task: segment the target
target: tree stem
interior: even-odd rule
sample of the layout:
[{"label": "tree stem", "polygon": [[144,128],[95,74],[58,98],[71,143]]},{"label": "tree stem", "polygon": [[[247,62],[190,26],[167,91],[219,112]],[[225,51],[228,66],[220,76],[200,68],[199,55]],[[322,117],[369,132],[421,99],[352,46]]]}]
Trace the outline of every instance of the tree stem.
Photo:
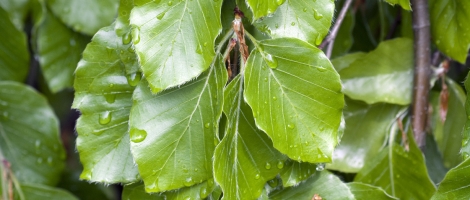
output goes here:
[{"label": "tree stem", "polygon": [[328,58],[330,58],[332,51],[334,43],[335,37],[337,36],[339,29],[346,14],[348,9],[350,6],[352,2],[352,0],[346,0],[337,18],[335,23],[332,28],[330,33],[327,37],[318,48],[322,49],[326,46],[324,45],[328,45],[326,54]]},{"label": "tree stem", "polygon": [[413,19],[414,41],[414,54],[415,62],[414,81],[413,94],[412,117],[412,123],[414,138],[421,150],[425,147],[427,113],[428,107],[428,97],[430,85],[429,82],[431,61],[430,44],[430,26],[427,0],[412,0],[411,3],[413,11],[412,15]]}]

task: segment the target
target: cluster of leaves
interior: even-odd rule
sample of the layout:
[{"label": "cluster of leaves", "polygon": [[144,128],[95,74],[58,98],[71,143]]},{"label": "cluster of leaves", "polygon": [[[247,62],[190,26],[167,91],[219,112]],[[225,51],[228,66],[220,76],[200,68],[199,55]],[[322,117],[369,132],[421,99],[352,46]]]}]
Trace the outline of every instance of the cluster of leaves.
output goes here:
[{"label": "cluster of leaves", "polygon": [[[443,73],[447,68],[440,66],[432,84],[436,85],[431,93],[430,133],[424,156],[411,137],[408,108],[411,103],[413,72],[413,42],[409,0],[387,0],[393,7],[376,0],[364,3],[367,12],[360,12],[357,7],[348,11],[334,44],[331,63],[319,47],[329,31],[335,11],[341,9],[342,1],[323,0],[304,1],[286,0],[131,0],[81,1],[51,0],[11,1],[0,1],[0,33],[5,36],[0,45],[0,168],[2,174],[0,193],[3,198],[32,199],[52,197],[60,199],[76,199],[72,194],[54,187],[64,166],[65,153],[59,138],[58,121],[44,96],[24,84],[30,65],[28,45],[23,29],[32,29],[30,43],[34,56],[39,62],[47,89],[54,93],[74,85],[75,93],[72,107],[82,112],[76,126],[78,136],[76,144],[84,169],[79,178],[92,182],[124,185],[123,199],[257,199],[425,199],[468,198],[467,185],[470,130],[470,118],[469,106],[461,86]],[[466,14],[470,5],[462,1],[431,0],[430,16],[433,41],[439,51],[453,59],[464,64],[470,42]],[[32,27],[23,27],[29,15],[32,20]],[[401,12],[401,23],[397,26],[394,16]],[[242,11],[232,12],[236,6]],[[437,191],[435,186],[442,181]]]}]

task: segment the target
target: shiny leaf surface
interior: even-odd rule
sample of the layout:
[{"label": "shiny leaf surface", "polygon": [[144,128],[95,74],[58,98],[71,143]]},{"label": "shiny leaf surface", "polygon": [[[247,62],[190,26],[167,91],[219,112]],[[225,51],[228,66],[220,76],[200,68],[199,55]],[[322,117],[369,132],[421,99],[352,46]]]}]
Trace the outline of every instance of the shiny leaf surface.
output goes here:
[{"label": "shiny leaf surface", "polygon": [[467,159],[461,163],[447,173],[443,181],[441,182],[437,191],[432,197],[433,200],[450,199],[470,199],[470,159]]},{"label": "shiny leaf surface", "polygon": [[[462,156],[465,160],[466,159],[470,158],[470,142],[469,144],[470,138],[470,96],[469,98],[470,93],[467,93],[465,104],[466,116],[467,116],[464,128],[462,132],[462,146],[461,150]],[[467,77],[464,83],[465,85],[465,89],[468,91],[470,91],[470,80],[467,74]]]},{"label": "shiny leaf surface", "polygon": [[150,1],[135,1],[136,6],[132,11],[130,22],[134,26],[130,33],[140,62],[143,73],[148,81],[153,93],[157,93],[162,90],[183,84],[193,79],[208,68],[214,56],[214,41],[221,30],[220,13],[222,1],[205,0],[197,1],[186,0],[182,1],[165,0],[161,1]]},{"label": "shiny leaf surface", "polygon": [[285,167],[281,170],[280,175],[283,183],[283,187],[289,187],[294,186],[307,179],[316,171],[316,165],[311,163],[303,162],[299,162],[301,163],[294,161],[290,160],[285,163]]},{"label": "shiny leaf surface", "polygon": [[338,75],[327,58],[319,49],[301,40],[290,38],[263,40],[251,54],[246,63],[245,96],[246,100],[253,110],[257,125],[268,134],[274,143],[274,147],[294,160],[308,162],[331,162],[333,150],[337,143],[337,133],[340,122],[344,100]]},{"label": "shiny leaf surface", "polygon": [[215,179],[219,184],[223,192],[223,199],[254,199],[259,197],[266,182],[275,177],[284,166],[285,157],[276,150],[273,146],[267,135],[257,128],[255,124],[251,109],[244,101],[243,94],[243,79],[241,75],[237,75],[229,84],[224,91],[224,106],[223,110],[227,118],[227,124],[225,128],[225,135],[221,142],[217,147],[214,156],[214,165]]},{"label": "shiny leaf surface", "polygon": [[136,74],[126,75],[119,55],[115,49],[121,45],[121,38],[116,35],[113,26],[109,26],[102,29],[93,37],[92,42],[88,44],[83,54],[83,58],[79,63],[75,75],[75,84],[74,82],[75,94],[73,108],[79,109],[82,114],[77,122],[76,128],[78,133],[77,146],[82,164],[84,165],[84,170],[79,178],[91,181],[111,183],[124,182],[133,182],[139,179],[138,173],[132,156],[130,152],[129,127],[128,125],[130,109],[132,105],[132,93],[140,78],[140,74]]},{"label": "shiny leaf surface", "polygon": [[1,1],[0,2],[0,7],[1,7],[6,11],[7,11],[10,17],[11,22],[16,26],[18,30],[22,30],[29,10],[30,8],[29,4],[31,0],[3,0]]},{"label": "shiny leaf surface", "polygon": [[397,199],[387,194],[382,188],[362,183],[353,182],[351,183],[347,183],[347,185],[355,197],[355,199],[359,199],[357,200],[364,199],[385,200],[387,200]]},{"label": "shiny leaf surface", "polygon": [[22,183],[21,188],[24,194],[25,199],[37,199],[58,200],[77,200],[79,199],[67,191],[62,189],[47,186],[43,185],[31,184],[23,184]]},{"label": "shiny leaf surface", "polygon": [[253,18],[256,19],[269,15],[272,15],[280,5],[281,5],[287,0],[246,0],[247,5],[250,7],[253,12]]}]

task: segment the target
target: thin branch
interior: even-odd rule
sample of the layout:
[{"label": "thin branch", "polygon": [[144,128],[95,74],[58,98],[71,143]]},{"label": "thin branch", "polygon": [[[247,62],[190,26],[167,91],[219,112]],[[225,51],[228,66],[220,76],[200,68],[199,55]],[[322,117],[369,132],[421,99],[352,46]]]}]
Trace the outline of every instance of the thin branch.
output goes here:
[{"label": "thin branch", "polygon": [[423,150],[425,146],[427,113],[428,105],[428,97],[430,85],[429,82],[431,72],[430,65],[431,67],[430,36],[430,26],[427,0],[412,0],[411,3],[413,11],[414,48],[415,67],[414,76],[413,98],[412,111],[412,124],[414,136],[418,146]]},{"label": "thin branch", "polygon": [[339,29],[346,14],[352,2],[352,0],[346,0],[337,18],[335,23],[332,28],[330,33],[327,37],[318,48],[322,49],[326,46],[324,45],[328,45],[326,54],[328,58],[330,58],[335,39],[338,33]]}]

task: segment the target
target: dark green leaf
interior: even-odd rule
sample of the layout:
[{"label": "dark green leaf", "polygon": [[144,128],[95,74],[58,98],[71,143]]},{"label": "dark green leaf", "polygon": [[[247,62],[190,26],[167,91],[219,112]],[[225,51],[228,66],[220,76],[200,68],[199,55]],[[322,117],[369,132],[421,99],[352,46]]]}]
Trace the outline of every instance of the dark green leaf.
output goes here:
[{"label": "dark green leaf", "polygon": [[428,170],[428,173],[432,181],[436,184],[440,183],[442,181],[448,170],[445,168],[443,160],[441,154],[438,149],[436,142],[433,136],[429,134],[427,134],[426,139],[426,147],[423,152],[424,156],[425,156],[426,166]]},{"label": "dark green leaf", "polygon": [[22,184],[21,187],[22,191],[24,194],[25,199],[41,199],[46,200],[44,199],[51,200],[77,200],[79,199],[67,191],[62,189],[52,187],[43,185],[31,184]]},{"label": "dark green leaf", "polygon": [[140,78],[139,73],[126,76],[124,68],[119,55],[115,49],[120,47],[122,39],[115,34],[113,26],[109,26],[102,29],[93,37],[92,41],[86,48],[83,54],[83,58],[79,63],[75,75],[75,99],[72,107],[80,110],[82,114],[77,123],[76,128],[78,133],[77,144],[77,148],[80,154],[80,160],[84,166],[84,170],[80,178],[92,181],[112,183],[123,182],[133,182],[139,179],[137,169],[130,151],[129,130],[128,122],[130,109],[132,105],[132,93]]},{"label": "dark green leaf", "polygon": [[340,71],[341,80],[343,83],[343,92],[351,98],[364,101],[370,104],[380,102],[404,105],[408,105],[411,101],[413,74],[413,47],[412,40],[405,38],[398,38],[380,43],[378,47],[364,56],[352,62],[350,66]]},{"label": "dark green leaf", "polygon": [[[1,1],[0,2],[0,7],[7,11],[13,24],[15,25],[18,30],[23,30],[23,26],[25,22],[28,12],[30,8],[30,0],[3,0]],[[5,16],[1,16],[2,18]]]},{"label": "dark green leaf", "polygon": [[394,5],[399,4],[403,9],[407,10],[411,10],[410,0],[387,0],[385,1],[392,5]]},{"label": "dark green leaf", "polygon": [[341,25],[338,31],[338,33],[335,39],[333,48],[332,53],[332,58],[333,58],[344,55],[344,54],[348,53],[352,46],[354,42],[354,39],[352,34],[355,24],[355,16],[353,11],[349,10],[345,16]]},{"label": "dark green leaf", "polygon": [[441,182],[437,191],[432,198],[433,200],[450,199],[470,199],[470,159],[467,159],[449,171],[446,175],[443,181]]},{"label": "dark green leaf", "polygon": [[304,1],[292,0],[288,0],[280,6],[272,16],[257,20],[256,25],[258,29],[270,35],[274,38],[290,37],[297,38],[310,43],[311,44],[320,45],[323,39],[328,33],[331,22],[334,12],[334,2],[327,0]]},{"label": "dark green leaf", "polygon": [[325,171],[315,173],[315,175],[306,180],[306,181],[295,187],[291,187],[278,191],[276,191],[270,194],[270,199],[276,200],[293,199],[313,199],[315,194],[319,195],[322,199],[335,200],[339,200],[354,199],[353,195],[346,184],[341,181],[338,177],[329,172],[325,170]]},{"label": "dark green leaf", "polygon": [[55,93],[67,87],[71,87],[73,84],[73,74],[78,62],[81,58],[81,54],[90,38],[82,35],[73,31],[68,28],[49,12],[45,12],[44,20],[37,30],[37,49],[42,72],[51,91]]},{"label": "dark green leaf", "polygon": [[27,75],[29,68],[29,56],[28,47],[26,41],[26,37],[24,33],[16,28],[11,22],[8,14],[4,9],[0,7],[0,34],[3,39],[0,43],[0,63],[0,80],[4,81],[9,80],[23,82]]},{"label": "dark green leaf", "polygon": [[395,143],[382,150],[375,158],[368,160],[356,176],[354,181],[369,184],[383,188],[386,192],[393,196],[403,199],[415,199],[419,200],[424,199],[429,199],[435,191],[434,185],[428,175],[423,156],[421,152],[415,143],[412,137],[408,133],[409,151],[407,151],[401,146]]},{"label": "dark green leaf", "polygon": [[31,88],[19,83],[7,81],[2,81],[0,84],[0,154],[11,164],[11,168],[15,175],[21,183],[35,183],[49,185],[53,185],[57,183],[64,165],[65,154],[59,136],[59,125],[58,120],[44,97]]},{"label": "dark green leaf", "polygon": [[285,167],[281,170],[280,174],[283,184],[284,187],[289,187],[297,185],[297,184],[306,179],[310,177],[316,170],[316,165],[311,163],[301,162],[300,163],[295,161],[290,160],[285,163]]},{"label": "dark green leaf", "polygon": [[225,135],[220,144],[217,146],[214,157],[214,166],[215,178],[222,189],[224,199],[254,199],[259,197],[266,182],[275,177],[284,166],[285,157],[276,150],[273,146],[267,135],[257,128],[255,124],[251,109],[244,101],[243,94],[243,76],[239,75],[230,82],[224,92],[224,106],[223,110],[227,118],[227,124],[225,130]]},{"label": "dark green leaf", "polygon": [[347,185],[355,197],[355,199],[361,200],[362,199],[384,200],[397,199],[397,198],[392,197],[385,192],[382,188],[362,183],[353,182],[351,183],[347,183]]},{"label": "dark green leaf", "polygon": [[403,107],[396,105],[382,103],[370,105],[359,101],[355,101],[347,99],[344,113],[346,124],[345,132],[338,147],[335,150],[333,154],[333,163],[327,168],[350,173],[356,173],[363,167],[365,162],[374,158],[383,147],[386,137],[390,130],[390,126],[394,122],[397,115]]},{"label": "dark green leaf", "polygon": [[[155,1],[148,1],[135,1],[136,7],[132,10],[131,19],[131,23],[134,27],[131,32],[133,42],[144,74],[149,83],[151,89],[153,93],[157,93],[162,90],[180,85],[193,79],[208,68],[214,56],[214,42],[221,29],[220,13],[222,1],[205,0],[199,1],[175,1],[171,0]],[[127,34],[123,37],[130,37]]]},{"label": "dark green leaf", "polygon": [[431,26],[432,39],[439,49],[442,52],[448,56],[462,63],[465,63],[470,45],[470,34],[468,34],[470,30],[470,1],[454,0],[429,0],[429,7]]},{"label": "dark green leaf", "polygon": [[150,194],[145,192],[145,185],[142,183],[136,183],[129,185],[125,185],[122,194],[121,199],[124,200],[163,200],[166,198],[160,194]]},{"label": "dark green leaf", "polygon": [[176,189],[200,183],[212,177],[212,159],[215,147],[218,142],[218,122],[222,112],[223,90],[227,77],[221,56],[218,56],[209,70],[194,80],[179,87],[168,90],[158,94],[152,94],[146,82],[142,82],[136,89],[133,96],[134,102],[132,107],[130,124],[131,142],[131,149],[146,187],[146,192],[159,192]]},{"label": "dark green leaf", "polygon": [[[467,115],[465,126],[463,127],[465,127],[462,132],[462,147],[461,152],[464,159],[466,159],[470,158],[470,143],[469,145],[470,137],[470,93],[467,93],[467,97],[465,103],[466,117]],[[467,76],[467,77],[464,84],[465,84],[465,89],[468,91],[470,91],[470,79],[468,75]]]},{"label": "dark green leaf", "polygon": [[247,5],[250,7],[253,12],[254,16],[253,17],[254,19],[258,19],[261,17],[267,16],[268,15],[272,15],[280,5],[281,5],[287,0],[246,0]]},{"label": "dark green leaf", "polygon": [[117,13],[119,2],[119,0],[98,0],[100,1],[92,0],[48,0],[48,4],[54,14],[63,22],[70,27],[71,27],[76,31],[89,35],[95,34],[99,29],[112,23]]},{"label": "dark green leaf", "polygon": [[276,148],[294,160],[312,162],[331,162],[333,150],[338,142],[337,133],[341,118],[344,100],[338,75],[322,51],[307,43],[293,38],[281,38],[283,39],[263,40],[251,54],[246,64],[245,95],[247,102],[253,110],[257,125],[268,134],[273,141]]}]

